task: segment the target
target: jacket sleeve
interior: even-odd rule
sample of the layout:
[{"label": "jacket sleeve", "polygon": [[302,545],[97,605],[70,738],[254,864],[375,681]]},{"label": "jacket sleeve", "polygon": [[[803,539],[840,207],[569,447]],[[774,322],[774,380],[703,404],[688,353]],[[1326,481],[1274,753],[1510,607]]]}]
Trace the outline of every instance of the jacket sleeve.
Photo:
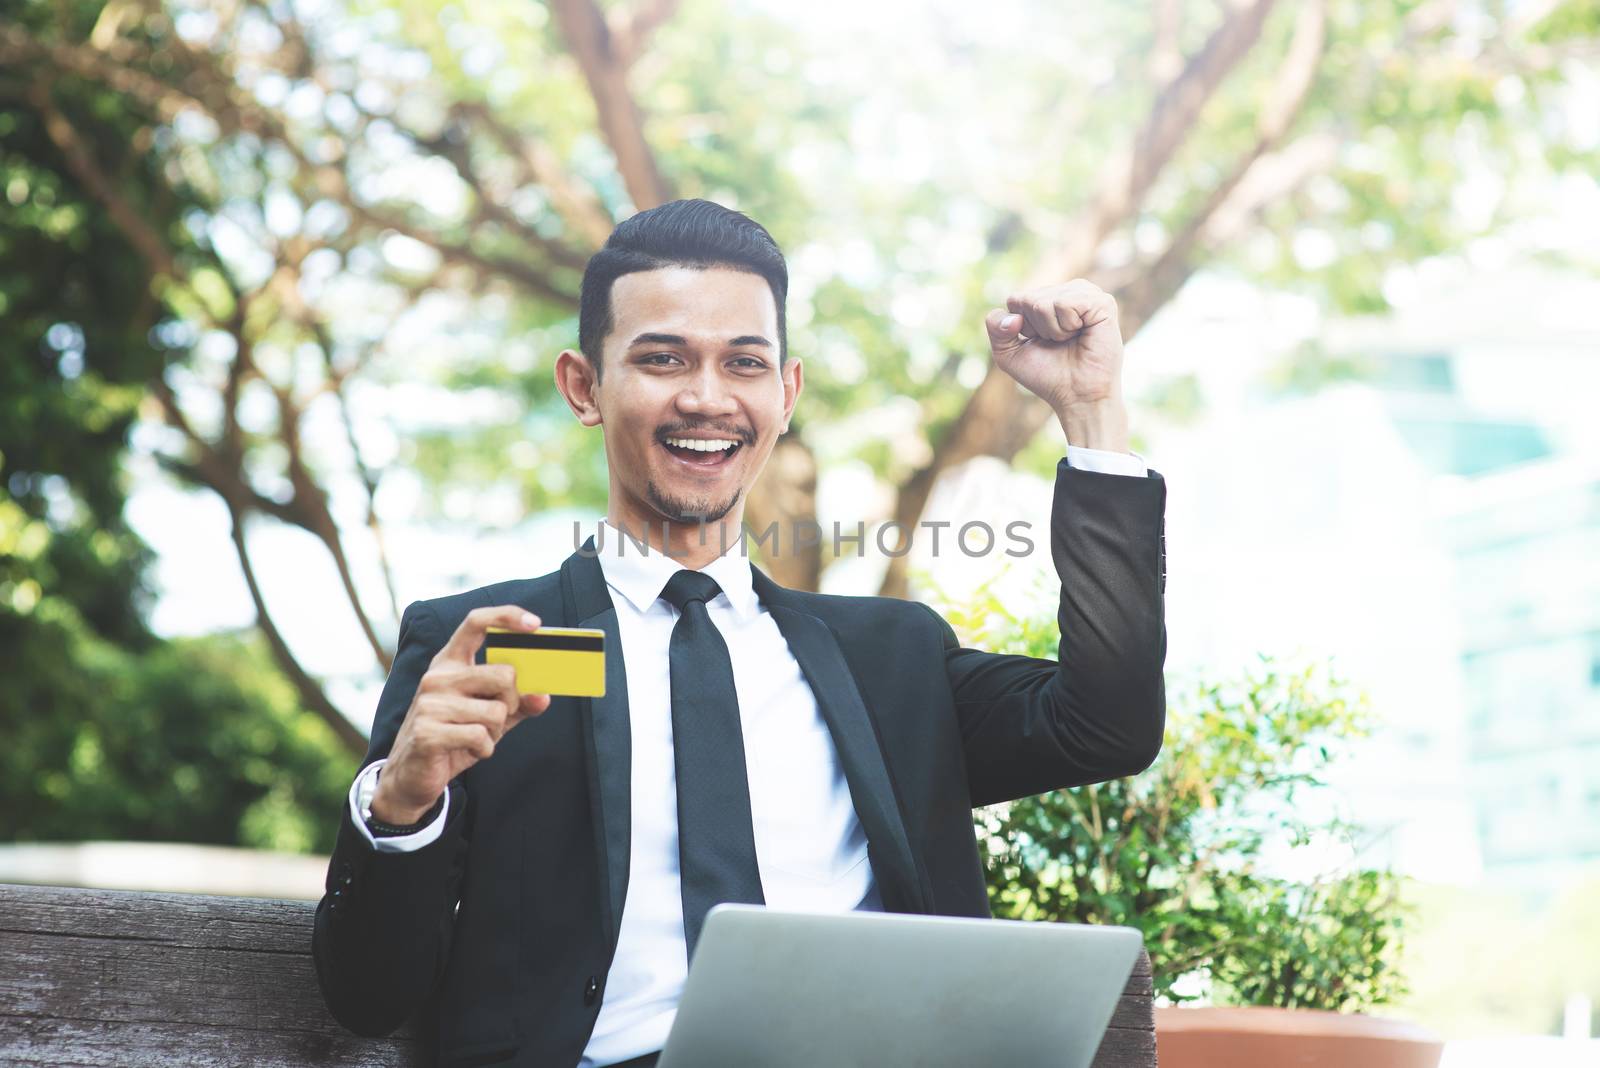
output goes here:
[{"label": "jacket sleeve", "polygon": [[1153,470],[1142,478],[1074,469],[1063,459],[1058,466],[1050,529],[1051,557],[1061,582],[1058,660],[999,654],[962,647],[949,623],[930,609],[943,633],[946,670],[955,699],[972,804],[983,805],[1137,773],[1152,764],[1160,749],[1165,722],[1164,521],[1165,483]]},{"label": "jacket sleeve", "polygon": [[[365,1036],[382,1036],[393,1032],[431,995],[440,981],[448,954],[468,842],[469,804],[463,787],[452,782],[447,821],[440,836],[429,845],[411,852],[379,852],[354,824],[349,803],[341,804],[340,825],[329,867],[325,893],[314,914],[313,951],[319,985],[330,1012],[345,1028]],[[395,661],[380,698],[364,767],[387,755],[430,661],[447,637],[427,604],[415,601],[403,613]]]}]

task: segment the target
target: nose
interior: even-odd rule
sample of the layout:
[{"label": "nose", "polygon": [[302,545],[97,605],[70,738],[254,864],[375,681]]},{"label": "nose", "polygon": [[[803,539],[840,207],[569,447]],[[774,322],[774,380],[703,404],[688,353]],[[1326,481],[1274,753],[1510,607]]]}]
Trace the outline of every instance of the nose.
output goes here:
[{"label": "nose", "polygon": [[676,407],[682,414],[706,417],[716,417],[734,415],[739,410],[736,398],[722,375],[715,361],[704,361],[699,369],[680,389],[675,399]]}]

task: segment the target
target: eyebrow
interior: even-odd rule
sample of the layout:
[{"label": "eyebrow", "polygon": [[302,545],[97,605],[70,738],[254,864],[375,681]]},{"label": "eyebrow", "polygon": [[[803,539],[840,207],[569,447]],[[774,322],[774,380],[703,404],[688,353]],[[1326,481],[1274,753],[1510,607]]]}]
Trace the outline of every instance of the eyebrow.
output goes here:
[{"label": "eyebrow", "polygon": [[[642,344],[655,344],[687,346],[687,339],[680,335],[647,332],[638,335],[631,341],[630,346]],[[773,347],[772,342],[760,335],[743,335],[730,339],[727,343],[727,347],[759,346]]]}]

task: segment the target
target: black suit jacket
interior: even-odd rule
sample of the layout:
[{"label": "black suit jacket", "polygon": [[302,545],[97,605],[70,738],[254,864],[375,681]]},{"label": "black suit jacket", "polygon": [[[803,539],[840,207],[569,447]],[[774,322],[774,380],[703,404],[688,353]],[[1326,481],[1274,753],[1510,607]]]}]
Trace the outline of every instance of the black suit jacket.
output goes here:
[{"label": "black suit jacket", "polygon": [[[452,782],[448,822],[439,840],[413,853],[379,853],[355,829],[346,803],[314,929],[314,953],[324,1001],[341,1024],[362,1035],[386,1035],[426,1004],[436,1016],[441,1064],[575,1065],[592,1033],[616,943],[629,868],[630,721],[616,616],[598,559],[576,552],[554,573],[411,604],[403,615],[396,659],[379,703],[366,764],[387,754],[431,659],[471,608],[506,603],[524,605],[549,625],[601,628],[609,635],[605,698],[554,698],[548,712],[509,731],[493,755]],[[962,648],[946,621],[925,604],[891,598],[832,596],[786,589],[755,568],[752,582],[808,680],[835,744],[886,910],[977,917],[990,914],[971,816],[972,807],[1139,772],[1156,757],[1164,728],[1164,480],[1074,470],[1060,461],[1048,540],[1061,584],[1059,661]]]}]

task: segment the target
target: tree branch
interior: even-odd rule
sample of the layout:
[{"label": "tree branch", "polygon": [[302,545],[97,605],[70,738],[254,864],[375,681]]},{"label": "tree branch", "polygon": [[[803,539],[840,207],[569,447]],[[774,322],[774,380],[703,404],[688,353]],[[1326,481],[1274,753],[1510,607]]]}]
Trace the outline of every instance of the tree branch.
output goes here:
[{"label": "tree branch", "polygon": [[601,130],[616,159],[618,170],[635,208],[642,211],[672,199],[671,191],[661,174],[654,155],[643,133],[643,116],[627,85],[627,76],[633,57],[619,51],[613,32],[594,0],[550,0],[550,6],[589,87]]},{"label": "tree branch", "polygon": [[1132,269],[1134,276],[1124,285],[1116,286],[1120,318],[1125,336],[1131,338],[1155,310],[1172,297],[1192,273],[1195,258],[1203,249],[1221,244],[1217,237],[1206,232],[1239,206],[1230,202],[1255,167],[1277,147],[1304,107],[1323,56],[1326,42],[1326,0],[1315,0],[1300,7],[1295,31],[1257,122],[1257,135],[1248,149],[1239,156],[1153,260]]},{"label": "tree branch", "polygon": [[592,188],[572,177],[557,154],[540,139],[523,134],[511,126],[484,104],[464,101],[457,106],[462,114],[478,120],[508,155],[521,161],[530,179],[547,193],[557,214],[585,243],[590,252],[604,244],[613,228],[613,221]]},{"label": "tree branch", "polygon": [[1124,332],[1131,338],[1164,303],[1171,299],[1194,272],[1205,254],[1227,244],[1267,205],[1281,199],[1313,175],[1325,171],[1336,162],[1337,144],[1331,136],[1308,135],[1281,151],[1260,157],[1227,197],[1211,213],[1201,228],[1183,245],[1169,246],[1154,263],[1116,291]]},{"label": "tree branch", "polygon": [[680,5],[679,0],[643,0],[631,16],[611,26],[615,52],[620,63],[629,68],[641,56],[650,35],[673,16]]},{"label": "tree branch", "polygon": [[[1230,8],[1223,22],[1171,80],[1161,88],[1143,125],[1125,149],[1106,163],[1087,206],[1074,217],[1058,250],[1044,256],[1030,276],[1030,285],[1078,277],[1088,272],[1105,237],[1137,215],[1152,186],[1193,132],[1201,110],[1229,74],[1254,47],[1275,0],[1250,0]],[[918,522],[940,473],[981,454],[1009,459],[1029,441],[1048,416],[1048,409],[991,362],[985,375],[944,437],[935,445],[931,459],[898,489],[893,519],[909,530]],[[891,558],[879,591],[882,595],[906,597],[908,554]]]},{"label": "tree branch", "polygon": [[320,716],[333,730],[347,750],[359,758],[365,755],[368,745],[367,739],[329,700],[321,685],[301,667],[277,627],[268,609],[249,554],[245,536],[245,513],[235,502],[224,497],[232,522],[231,537],[241,569],[257,613],[257,622],[267,639],[275,660],[297,690],[304,707]]},{"label": "tree branch", "polygon": [[1153,80],[1164,85],[1181,70],[1182,60],[1179,38],[1183,20],[1183,0],[1156,0],[1154,5],[1152,45],[1147,68]]},{"label": "tree branch", "polygon": [[1109,161],[1101,173],[1094,196],[1072,221],[1056,255],[1045,259],[1033,276],[1042,281],[1057,281],[1082,275],[1090,269],[1095,253],[1106,236],[1136,214],[1153,184],[1195,129],[1200,112],[1230,72],[1240,63],[1258,41],[1264,21],[1277,0],[1251,0],[1243,5],[1230,8],[1224,20],[1178,74],[1161,88],[1145,121],[1128,146]]},{"label": "tree branch", "polygon": [[288,388],[274,388],[279,407],[279,436],[288,453],[287,472],[293,491],[291,506],[298,525],[310,532],[322,542],[333,560],[346,596],[360,627],[376,658],[386,673],[392,665],[392,655],[379,639],[370,617],[363,606],[355,585],[348,557],[344,550],[341,533],[329,510],[327,493],[316,481],[305,462],[299,430],[301,412]]},{"label": "tree branch", "polygon": [[494,221],[520,240],[543,253],[551,264],[579,271],[586,265],[588,256],[559,242],[543,236],[517,216],[487,189],[472,160],[468,138],[452,136],[453,130],[448,127],[437,136],[429,138],[397,126],[401,133],[418,147],[451,163],[458,175],[474,194],[479,220]]},{"label": "tree branch", "polygon": [[[302,299],[297,284],[305,251],[282,257],[283,264],[269,283],[292,316],[311,332],[322,355],[327,377],[325,391],[333,394],[354,466],[366,497],[366,522],[374,541],[392,615],[397,621],[401,615],[397,591],[381,522],[376,512],[375,501],[378,479],[366,462],[361,449],[350,410],[346,384],[349,374],[364,363],[364,356],[348,367],[340,368],[334,359],[335,343],[328,323]],[[389,664],[388,654],[386,650],[379,653],[380,662]],[[366,348],[367,355],[377,348],[376,343]]]},{"label": "tree branch", "polygon": [[116,190],[94,161],[90,151],[63,112],[54,103],[49,79],[39,79],[29,86],[28,99],[40,114],[47,134],[61,153],[68,167],[91,195],[99,201],[154,274],[178,278],[182,273],[165,242],[149,223]]},{"label": "tree branch", "polygon": [[577,307],[577,293],[555,282],[534,263],[480,252],[467,244],[457,242],[356,199],[341,168],[310,159],[277,117],[237,91],[221,72],[196,65],[180,83],[208,90],[203,94],[176,91],[163,82],[123,64],[114,55],[90,48],[38,42],[17,26],[0,20],[0,63],[34,58],[100,83],[153,107],[164,121],[170,121],[190,107],[208,115],[225,133],[247,133],[279,143],[322,194],[336,200],[358,221],[380,230],[391,230],[433,247],[442,257],[492,277],[499,277],[568,309]]}]

